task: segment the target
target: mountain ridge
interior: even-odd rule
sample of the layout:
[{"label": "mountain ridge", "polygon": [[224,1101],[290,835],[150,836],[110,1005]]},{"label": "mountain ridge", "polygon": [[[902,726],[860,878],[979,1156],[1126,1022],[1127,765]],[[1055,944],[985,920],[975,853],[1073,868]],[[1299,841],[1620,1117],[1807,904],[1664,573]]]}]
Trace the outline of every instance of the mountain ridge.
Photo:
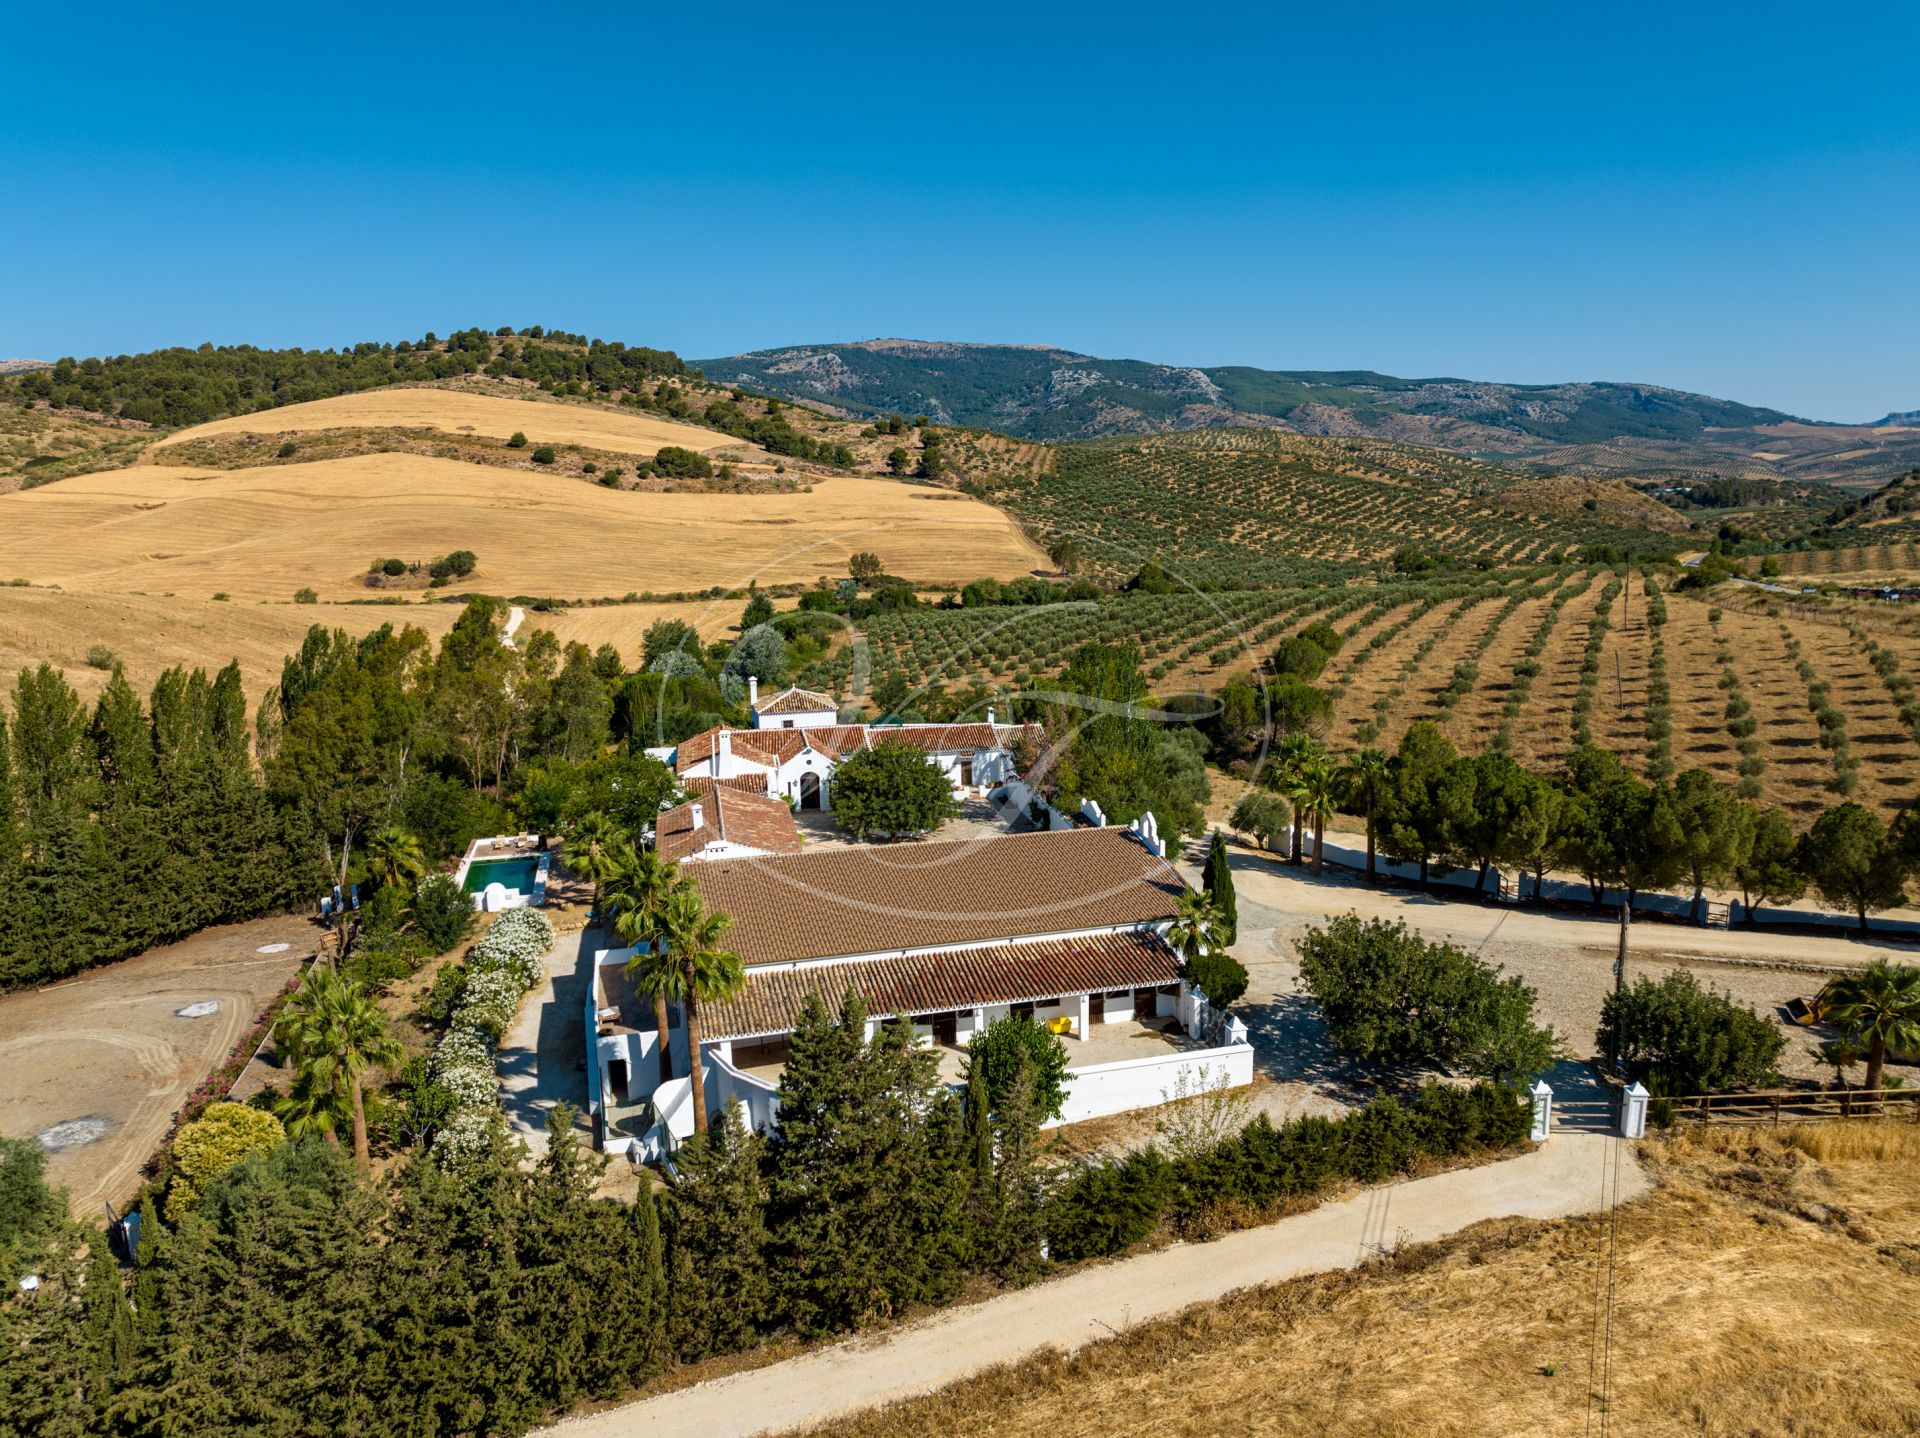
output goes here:
[{"label": "mountain ridge", "polygon": [[1920,438],[1874,432],[1890,427],[1807,420],[1782,411],[1649,383],[1601,380],[1524,384],[1443,376],[1408,378],[1370,370],[1270,370],[1249,366],[1180,366],[1135,359],[1106,359],[1059,346],[890,338],[841,343],[793,345],[692,362],[710,378],[857,417],[924,414],[938,423],[996,430],[1026,439],[1051,441],[1241,426],[1315,435],[1378,438],[1436,447],[1531,469],[1593,475],[1798,478],[1857,485],[1877,483],[1911,466]]}]

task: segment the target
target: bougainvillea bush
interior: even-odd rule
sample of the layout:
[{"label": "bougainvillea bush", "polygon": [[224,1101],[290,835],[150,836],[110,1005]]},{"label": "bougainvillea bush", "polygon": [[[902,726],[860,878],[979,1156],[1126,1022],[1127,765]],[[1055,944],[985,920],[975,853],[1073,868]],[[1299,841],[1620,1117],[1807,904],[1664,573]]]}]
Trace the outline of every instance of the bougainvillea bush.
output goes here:
[{"label": "bougainvillea bush", "polygon": [[542,958],[554,939],[552,923],[536,909],[513,909],[502,915],[467,955],[465,986],[447,1032],[434,1051],[432,1077],[453,1097],[453,1113],[434,1139],[435,1152],[446,1162],[477,1150],[498,1113],[498,1089],[493,1054],[522,997],[538,982],[543,971]]}]

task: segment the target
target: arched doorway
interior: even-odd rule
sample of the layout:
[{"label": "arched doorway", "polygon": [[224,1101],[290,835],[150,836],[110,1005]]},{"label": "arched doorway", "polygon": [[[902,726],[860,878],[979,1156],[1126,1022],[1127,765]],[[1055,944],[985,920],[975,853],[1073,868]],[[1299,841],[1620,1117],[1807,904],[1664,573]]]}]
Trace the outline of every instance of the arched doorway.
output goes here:
[{"label": "arched doorway", "polygon": [[799,807],[803,810],[818,810],[822,808],[820,779],[815,773],[805,772],[799,778]]}]

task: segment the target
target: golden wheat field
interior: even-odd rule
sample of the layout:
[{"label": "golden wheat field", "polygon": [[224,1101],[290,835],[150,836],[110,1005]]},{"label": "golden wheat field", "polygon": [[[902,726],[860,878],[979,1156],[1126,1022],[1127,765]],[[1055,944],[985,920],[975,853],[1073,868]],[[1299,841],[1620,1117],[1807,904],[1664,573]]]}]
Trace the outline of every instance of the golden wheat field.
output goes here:
[{"label": "golden wheat field", "polygon": [[148,465],[85,476],[0,498],[0,580],[19,578],[79,592],[286,600],[308,587],[324,600],[366,596],[362,575],[378,556],[422,561],[459,548],[476,552],[480,567],[464,587],[488,592],[578,599],[800,581],[845,572],[850,551],[871,549],[897,575],[936,582],[1023,575],[1045,560],[1007,515],[985,504],[885,479],[836,476],[815,481],[810,490],[768,495],[615,491],[552,475],[515,472],[410,454],[373,454],[320,462],[223,471]]},{"label": "golden wheat field", "polygon": [[393,387],[304,403],[217,420],[174,433],[154,445],[157,453],[179,443],[232,434],[278,434],[342,428],[420,427],[506,439],[522,431],[532,446],[574,444],[649,457],[667,444],[702,451],[739,446],[740,442],[716,431],[640,413],[624,413],[559,402],[491,396],[433,387]]},{"label": "golden wheat field", "polygon": [[[122,665],[130,682],[144,694],[163,670],[172,667],[216,667],[237,660],[249,695],[256,697],[278,678],[283,657],[296,650],[313,623],[359,635],[385,623],[418,627],[437,640],[449,630],[461,610],[458,604],[413,602],[403,606],[225,602],[189,597],[102,595],[0,586],[0,689],[22,668],[50,662],[89,701],[106,685],[114,663]],[[741,603],[735,599],[691,602],[597,606],[526,615],[523,632],[548,629],[564,642],[612,643],[631,666],[639,664],[646,627],[663,618],[692,623],[706,641],[724,637],[738,620]]]},{"label": "golden wheat field", "polygon": [[1661,1187],[1607,1219],[1495,1221],[1372,1267],[1249,1291],[1064,1356],[1049,1355],[815,1431],[833,1438],[928,1435],[1261,1435],[1265,1438],[1493,1438],[1605,1432],[1647,1438],[1859,1438],[1920,1432],[1920,1352],[1912,1342],[1912,1315],[1920,1298],[1920,1128],[1904,1123],[1697,1131],[1646,1146]]}]

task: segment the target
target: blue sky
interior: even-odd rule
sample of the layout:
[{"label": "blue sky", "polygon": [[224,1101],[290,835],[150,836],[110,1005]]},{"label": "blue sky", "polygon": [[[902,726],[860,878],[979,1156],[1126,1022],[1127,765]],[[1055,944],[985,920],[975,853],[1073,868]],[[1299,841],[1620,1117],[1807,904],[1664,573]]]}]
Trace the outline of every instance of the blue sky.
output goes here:
[{"label": "blue sky", "polygon": [[1920,6],[1454,6],[1076,7],[1027,4],[926,10],[897,6],[378,7],[288,15],[270,7],[88,7],[20,7],[7,19],[8,93],[0,146],[0,356],[109,353],[201,341],[320,346],[481,325],[543,323],[704,356],[783,344],[889,335],[1052,343],[1112,357],[1516,380],[1634,379],[1695,389],[1823,419],[1861,420],[1920,404]]}]

